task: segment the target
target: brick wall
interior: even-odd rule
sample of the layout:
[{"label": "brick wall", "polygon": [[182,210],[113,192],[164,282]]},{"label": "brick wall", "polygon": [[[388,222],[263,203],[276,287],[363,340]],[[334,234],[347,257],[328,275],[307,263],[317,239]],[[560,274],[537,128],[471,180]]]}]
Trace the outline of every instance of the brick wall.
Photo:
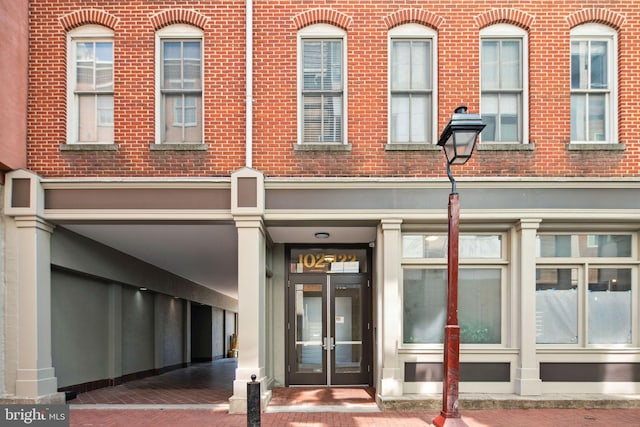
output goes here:
[{"label": "brick wall", "polygon": [[[388,29],[414,21],[438,30],[438,131],[444,127],[456,106],[466,104],[471,112],[479,112],[479,29],[495,23],[510,23],[526,30],[529,35],[529,141],[535,145],[534,151],[478,151],[467,165],[456,170],[456,176],[565,176],[622,177],[637,176],[640,171],[640,132],[635,120],[640,64],[639,0],[615,1],[507,1],[441,0],[437,2],[361,0],[254,0],[254,143],[253,166],[271,176],[361,176],[444,177],[444,155],[439,151],[385,151],[387,140]],[[31,52],[29,116],[29,168],[46,176],[224,176],[244,165],[244,0],[224,1],[78,1],[31,0]],[[172,9],[190,9],[205,17],[205,142],[210,146],[207,152],[151,152],[148,147],[154,140],[154,26],[158,17]],[[78,11],[98,9],[117,19],[114,25],[116,152],[64,152],[58,147],[65,142],[65,59],[66,39],[65,26],[74,25],[69,15],[91,17]],[[313,23],[330,23],[347,30],[348,138],[352,148],[349,152],[294,151],[297,135],[296,72],[298,29]],[[572,26],[589,22],[605,23],[618,30],[618,138],[627,150],[569,151],[569,33]]]},{"label": "brick wall", "polygon": [[[47,177],[80,176],[228,176],[230,172],[244,166],[245,73],[244,0],[206,1],[152,1],[142,0],[120,1],[91,1],[31,0],[30,5],[30,19],[31,37],[28,154],[29,168]],[[155,98],[155,29],[174,23],[188,23],[199,26],[204,30],[204,55],[205,65],[204,88],[205,140],[209,151],[151,151],[149,147],[154,142]],[[66,57],[67,31],[83,24],[99,24],[112,28],[114,33],[114,122],[117,151],[60,151],[60,145],[66,143]]]}]

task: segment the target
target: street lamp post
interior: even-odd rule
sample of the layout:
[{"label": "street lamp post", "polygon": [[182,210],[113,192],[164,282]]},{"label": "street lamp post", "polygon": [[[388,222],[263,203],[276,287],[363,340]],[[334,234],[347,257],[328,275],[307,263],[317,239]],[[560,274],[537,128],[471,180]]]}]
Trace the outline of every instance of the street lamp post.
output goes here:
[{"label": "street lamp post", "polygon": [[444,331],[443,393],[443,404],[441,413],[432,421],[436,427],[468,426],[461,418],[458,402],[459,365],[460,329],[458,322],[458,254],[459,232],[459,198],[456,189],[456,183],[451,171],[451,165],[462,164],[466,163],[472,155],[478,136],[485,126],[480,116],[476,114],[467,114],[467,107],[458,107],[440,136],[438,145],[443,147],[447,160],[447,174],[452,186],[448,204],[448,266],[447,289],[447,319]]}]

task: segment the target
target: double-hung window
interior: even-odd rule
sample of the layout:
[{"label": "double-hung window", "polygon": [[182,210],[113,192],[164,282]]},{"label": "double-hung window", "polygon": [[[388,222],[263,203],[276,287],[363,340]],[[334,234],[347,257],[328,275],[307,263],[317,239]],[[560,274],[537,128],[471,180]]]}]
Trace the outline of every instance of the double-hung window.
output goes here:
[{"label": "double-hung window", "polygon": [[526,124],[526,60],[526,32],[516,27],[505,24],[499,24],[481,30],[481,113],[486,125],[481,135],[482,142],[497,143],[527,143]]},{"label": "double-hung window", "polygon": [[158,135],[160,143],[203,143],[203,113],[202,46],[202,32],[189,26],[181,25],[174,25],[159,31],[159,93],[160,105],[158,109],[159,117],[157,121],[159,128]]},{"label": "double-hung window", "polygon": [[434,81],[435,69],[434,65],[435,31],[416,24],[409,24],[391,29],[390,35],[390,143],[431,143],[433,139],[434,107]]},{"label": "double-hung window", "polygon": [[344,56],[345,48],[345,41],[344,32],[334,27],[319,24],[305,28],[299,32],[300,62],[300,109],[301,113],[299,141],[303,143],[319,144],[324,143],[346,143],[345,132],[346,113],[345,108],[345,86],[344,78],[345,60]]},{"label": "double-hung window", "polygon": [[571,33],[571,141],[592,143],[615,142],[615,122],[614,118],[615,106],[615,59],[615,31],[606,26],[595,24],[586,24],[573,29]]},{"label": "double-hung window", "polygon": [[68,88],[68,120],[67,143],[114,143],[114,61],[113,38],[112,32],[106,28],[94,25],[87,25],[69,32],[70,44]]}]

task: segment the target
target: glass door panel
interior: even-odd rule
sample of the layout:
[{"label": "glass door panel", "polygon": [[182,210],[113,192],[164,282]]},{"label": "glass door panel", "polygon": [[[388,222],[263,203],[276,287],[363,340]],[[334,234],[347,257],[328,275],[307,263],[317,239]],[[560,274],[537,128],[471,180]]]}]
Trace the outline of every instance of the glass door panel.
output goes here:
[{"label": "glass door panel", "polygon": [[290,360],[289,367],[291,384],[323,384],[326,380],[327,371],[326,346],[326,301],[327,297],[325,277],[296,277],[295,282],[290,285],[290,319],[288,323],[290,345]]}]

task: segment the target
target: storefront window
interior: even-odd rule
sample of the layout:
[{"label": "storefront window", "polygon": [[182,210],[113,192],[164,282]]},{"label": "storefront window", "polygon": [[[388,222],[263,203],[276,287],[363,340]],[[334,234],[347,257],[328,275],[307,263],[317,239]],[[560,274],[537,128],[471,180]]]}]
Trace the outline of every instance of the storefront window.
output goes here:
[{"label": "storefront window", "polygon": [[[403,343],[408,344],[437,344],[443,342],[443,332],[446,320],[447,269],[407,269],[403,271],[403,293],[404,309],[403,326]],[[461,268],[459,272],[459,321],[461,332],[461,343],[466,344],[499,344],[501,340],[501,268]]]},{"label": "storefront window", "polygon": [[[536,308],[537,344],[599,345],[632,344],[633,290],[632,283],[637,274],[633,266],[607,265],[607,263],[620,263],[620,258],[630,258],[634,256],[632,236],[628,234],[543,234],[538,236],[537,243],[538,265],[536,271]],[[552,264],[572,263],[566,266]]]},{"label": "storefront window", "polygon": [[[447,257],[448,240],[447,235],[431,234],[403,234],[403,258],[423,258],[434,259]],[[464,234],[459,236],[459,258],[500,258],[502,248],[500,235],[470,235]]]}]

